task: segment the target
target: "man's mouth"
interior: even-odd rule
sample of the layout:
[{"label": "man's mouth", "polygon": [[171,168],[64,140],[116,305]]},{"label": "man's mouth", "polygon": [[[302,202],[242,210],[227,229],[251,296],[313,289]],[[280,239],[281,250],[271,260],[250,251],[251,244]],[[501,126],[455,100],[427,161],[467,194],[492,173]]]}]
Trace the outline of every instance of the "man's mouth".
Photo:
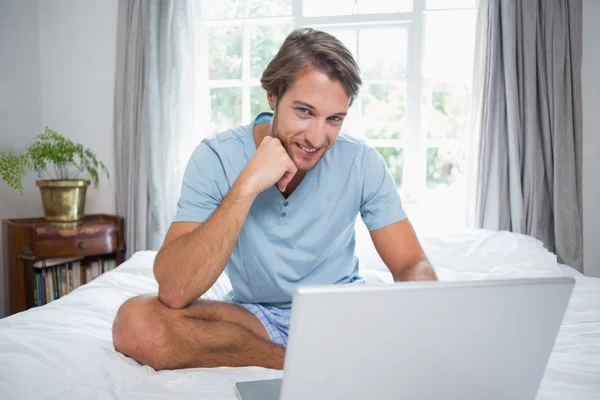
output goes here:
[{"label": "man's mouth", "polygon": [[308,153],[313,153],[317,151],[319,149],[317,148],[307,147],[299,144],[298,146],[304,151]]},{"label": "man's mouth", "polygon": [[304,145],[298,144],[296,144],[299,150],[300,156],[306,159],[306,158],[310,158],[314,157],[318,154],[321,147],[317,148],[309,147]]}]

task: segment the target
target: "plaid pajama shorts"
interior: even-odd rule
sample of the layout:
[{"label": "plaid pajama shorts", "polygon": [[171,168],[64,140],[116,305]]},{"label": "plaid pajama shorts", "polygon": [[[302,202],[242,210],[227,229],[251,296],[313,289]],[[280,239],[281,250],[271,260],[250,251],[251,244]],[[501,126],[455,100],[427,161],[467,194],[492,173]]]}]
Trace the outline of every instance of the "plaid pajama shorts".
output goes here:
[{"label": "plaid pajama shorts", "polygon": [[284,309],[268,305],[234,302],[250,311],[258,318],[265,328],[272,342],[275,344],[285,347],[287,346],[287,341],[289,328],[291,309]]}]

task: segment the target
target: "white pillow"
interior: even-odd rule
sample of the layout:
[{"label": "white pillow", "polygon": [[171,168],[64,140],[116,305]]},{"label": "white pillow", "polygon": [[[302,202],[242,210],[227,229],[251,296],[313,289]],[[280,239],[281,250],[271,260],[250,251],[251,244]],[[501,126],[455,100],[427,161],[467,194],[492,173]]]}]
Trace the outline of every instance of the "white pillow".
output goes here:
[{"label": "white pillow", "polygon": [[[476,279],[489,276],[504,277],[532,275],[563,275],[558,265],[556,255],[548,251],[539,240],[529,236],[505,231],[495,231],[472,229],[454,233],[420,237],[420,241],[429,259],[436,270],[440,279],[452,279],[458,273],[469,273],[463,277]],[[366,269],[370,268],[387,272],[387,268],[379,256],[370,238],[369,234],[357,226],[357,239],[356,252],[361,268]]]}]

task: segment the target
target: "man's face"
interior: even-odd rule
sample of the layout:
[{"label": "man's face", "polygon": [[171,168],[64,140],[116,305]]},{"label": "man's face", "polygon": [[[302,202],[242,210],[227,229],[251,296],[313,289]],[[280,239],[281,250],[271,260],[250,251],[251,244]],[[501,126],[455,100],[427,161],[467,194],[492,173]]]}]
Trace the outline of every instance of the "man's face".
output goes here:
[{"label": "man's face", "polygon": [[274,119],[272,124],[273,136],[279,139],[295,164],[300,171],[306,172],[313,168],[335,141],[342,127],[343,120],[348,112],[350,99],[340,82],[331,80],[326,74],[317,70],[312,70],[299,76],[293,86],[288,88],[277,104],[277,98],[269,93],[269,101],[275,109]]}]

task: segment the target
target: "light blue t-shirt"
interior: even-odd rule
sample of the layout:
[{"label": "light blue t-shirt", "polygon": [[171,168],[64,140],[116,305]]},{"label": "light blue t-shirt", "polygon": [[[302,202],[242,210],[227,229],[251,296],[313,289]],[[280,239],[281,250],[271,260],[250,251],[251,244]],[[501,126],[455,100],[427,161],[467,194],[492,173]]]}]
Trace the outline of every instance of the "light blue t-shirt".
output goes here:
[{"label": "light blue t-shirt", "polygon": [[[358,260],[355,255],[355,223],[359,212],[368,230],[374,230],[406,218],[394,181],[382,157],[362,140],[340,134],[332,146],[314,168],[307,173],[299,185],[286,200],[275,185],[259,194],[252,205],[225,270],[232,283],[231,300],[247,303],[261,303],[289,308],[296,286],[301,285],[342,284],[358,281]],[[218,206],[256,151],[253,130],[254,124],[270,120],[272,113],[261,113],[250,124],[233,128],[201,142],[194,151],[185,171],[180,199],[174,221],[205,222]]]}]

